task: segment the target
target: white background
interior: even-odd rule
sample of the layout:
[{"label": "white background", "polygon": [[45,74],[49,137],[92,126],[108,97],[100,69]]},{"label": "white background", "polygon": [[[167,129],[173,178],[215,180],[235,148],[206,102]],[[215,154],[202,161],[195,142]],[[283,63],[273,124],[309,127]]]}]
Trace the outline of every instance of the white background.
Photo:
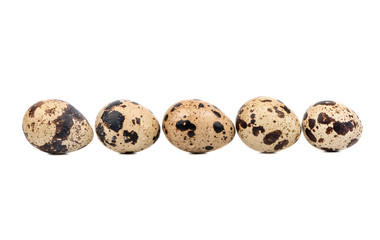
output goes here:
[{"label": "white background", "polygon": [[[379,139],[379,88],[374,85],[380,78],[380,6],[378,1],[323,0],[317,1],[212,1],[208,0],[176,1],[34,1],[4,0],[0,3],[1,154],[0,167],[0,240],[21,239],[113,239],[198,239],[303,239],[380,239],[380,165],[378,157]],[[303,137],[292,147],[276,154],[261,154],[246,147],[237,136],[230,144],[219,150],[202,155],[193,155],[174,148],[162,134],[157,143],[145,151],[132,155],[121,155],[106,149],[96,137],[85,149],[62,156],[54,156],[38,151],[27,142],[21,128],[23,113],[38,100],[53,98],[65,100],[80,110],[93,125],[99,109],[115,99],[130,99],[148,107],[160,120],[171,105],[182,99],[198,98],[216,105],[234,121],[237,111],[244,102],[256,96],[271,96],[284,102],[301,118],[308,107],[319,100],[334,100],[345,104],[358,114],[364,125],[363,138],[352,148],[336,153],[327,153],[312,147]]]}]

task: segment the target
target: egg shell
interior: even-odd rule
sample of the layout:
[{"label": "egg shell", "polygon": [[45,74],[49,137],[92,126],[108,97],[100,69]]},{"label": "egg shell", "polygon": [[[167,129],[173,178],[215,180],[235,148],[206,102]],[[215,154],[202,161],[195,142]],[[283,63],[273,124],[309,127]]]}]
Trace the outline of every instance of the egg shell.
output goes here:
[{"label": "egg shell", "polygon": [[90,125],[83,115],[80,112],[67,102],[59,100],[45,100],[37,103],[30,107],[25,114],[23,120],[23,131],[28,141],[34,146],[40,150],[52,154],[62,154],[75,151],[84,147],[92,141],[94,133]]},{"label": "egg shell", "polygon": [[212,151],[220,148],[231,142],[235,134],[235,129],[231,120],[219,109],[211,104],[204,101],[195,99],[196,100],[184,100],[177,103],[172,106],[166,111],[162,124],[163,130],[169,142],[181,150],[193,153],[202,153]]},{"label": "egg shell", "polygon": [[128,100],[117,100],[103,107],[97,116],[95,125],[98,138],[107,148],[120,153],[132,153],[141,151],[151,146],[158,140],[160,133],[160,128],[159,123],[153,113],[145,107],[135,102]]},{"label": "egg shell", "polygon": [[296,115],[284,104],[279,100],[269,97],[257,97],[246,102],[239,110],[236,120],[236,126],[237,132],[241,140],[249,147],[257,151],[270,153],[279,151],[288,148],[298,141],[301,133],[301,125]]},{"label": "egg shell", "polygon": [[329,151],[329,152],[342,150],[350,147],[357,143],[362,134],[363,127],[361,121],[354,111],[342,104],[337,102],[328,100],[329,101],[321,101],[309,107],[304,115],[302,123],[304,135],[308,142],[313,146],[322,150]]}]

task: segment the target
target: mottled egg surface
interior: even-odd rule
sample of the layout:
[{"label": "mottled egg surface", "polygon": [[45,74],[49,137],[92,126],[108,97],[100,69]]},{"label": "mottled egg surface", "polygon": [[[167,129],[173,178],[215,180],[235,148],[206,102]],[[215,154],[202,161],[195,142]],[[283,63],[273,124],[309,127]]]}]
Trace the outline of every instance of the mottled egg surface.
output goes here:
[{"label": "mottled egg surface", "polygon": [[280,101],[269,97],[257,97],[246,102],[239,110],[236,120],[236,126],[237,132],[242,141],[249,147],[260,152],[275,152],[289,147],[296,143],[300,136],[301,132],[301,125],[296,115],[284,104]]},{"label": "mottled egg surface", "polygon": [[30,107],[25,114],[23,120],[23,131],[28,141],[37,148],[45,152],[52,154],[62,154],[78,150],[89,144],[93,138],[93,131],[90,125],[83,115],[69,103],[59,100],[45,100],[37,103]]},{"label": "mottled egg surface", "polygon": [[131,153],[143,150],[149,147],[155,143],[159,137],[160,133],[160,128],[159,123],[151,111],[139,104],[135,102],[127,100],[117,100],[104,107],[98,114],[95,125],[97,135],[99,139],[107,148],[120,153]]},{"label": "mottled egg surface", "polygon": [[162,124],[163,130],[170,143],[182,150],[193,153],[202,153],[218,149],[226,145],[234,138],[235,132],[234,126],[231,120],[219,109],[209,103],[199,100],[183,100],[170,107],[165,114]]},{"label": "mottled egg surface", "polygon": [[355,112],[342,104],[332,101],[321,101],[309,107],[305,114],[302,122],[304,135],[308,142],[315,147],[327,151],[339,151],[350,147],[357,143],[362,134],[362,124]]}]

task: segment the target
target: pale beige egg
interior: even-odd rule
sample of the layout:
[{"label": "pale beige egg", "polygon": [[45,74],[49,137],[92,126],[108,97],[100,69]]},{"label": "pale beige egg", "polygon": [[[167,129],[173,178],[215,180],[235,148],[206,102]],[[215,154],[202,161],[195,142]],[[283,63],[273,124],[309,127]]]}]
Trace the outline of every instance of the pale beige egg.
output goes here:
[{"label": "pale beige egg", "polygon": [[284,104],[280,101],[269,97],[257,97],[246,102],[239,110],[236,120],[236,126],[237,132],[242,141],[249,147],[257,151],[270,153],[271,152],[276,152],[288,148],[298,141],[301,131],[300,123],[296,115]]},{"label": "pale beige egg", "polygon": [[93,131],[90,125],[84,116],[76,109],[68,103],[60,100],[45,100],[37,103],[30,107],[25,114],[23,120],[23,131],[28,141],[34,146],[42,151],[52,154],[62,154],[78,150],[89,144],[93,138]]},{"label": "pale beige egg", "polygon": [[302,122],[304,135],[308,142],[315,147],[327,151],[339,151],[350,147],[357,143],[362,134],[363,127],[360,120],[354,111],[342,104],[332,101],[321,101],[308,108],[305,114]]},{"label": "pale beige egg", "polygon": [[107,148],[120,153],[131,153],[141,151],[149,147],[155,143],[159,137],[160,133],[160,128],[159,123],[151,111],[138,103],[127,100],[117,100],[104,107],[98,114],[95,125],[97,135],[99,139]]},{"label": "pale beige egg", "polygon": [[231,120],[219,109],[209,103],[199,100],[183,100],[170,107],[165,114],[162,124],[163,130],[170,143],[182,150],[193,153],[202,153],[218,149],[228,144],[234,138],[235,132],[234,126]]}]

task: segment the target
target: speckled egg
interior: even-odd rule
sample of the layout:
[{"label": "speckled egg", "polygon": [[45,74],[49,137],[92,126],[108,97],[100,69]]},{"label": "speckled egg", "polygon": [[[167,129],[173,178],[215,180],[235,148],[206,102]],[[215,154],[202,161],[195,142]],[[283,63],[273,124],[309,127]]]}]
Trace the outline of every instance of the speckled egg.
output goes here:
[{"label": "speckled egg", "polygon": [[239,110],[236,120],[236,126],[237,132],[242,141],[249,147],[257,151],[269,153],[278,151],[289,147],[298,141],[301,133],[301,128],[300,123],[296,115],[284,104],[280,101],[269,97],[257,97],[246,102]]},{"label": "speckled egg", "polygon": [[332,101],[322,101],[310,106],[304,115],[302,124],[304,135],[308,142],[315,147],[327,151],[337,151],[345,149],[352,146],[358,142],[362,134],[362,124],[355,112],[342,104]]},{"label": "speckled egg", "polygon": [[90,125],[83,115],[69,103],[59,100],[45,100],[37,103],[30,107],[25,114],[23,120],[23,131],[28,141],[34,146],[42,151],[52,154],[62,154],[78,150],[89,144],[93,138],[93,131]]},{"label": "speckled egg", "polygon": [[109,104],[102,109],[97,116],[95,125],[98,138],[107,148],[120,153],[131,153],[143,150],[149,147],[155,143],[159,137],[160,133],[160,128],[159,123],[151,111],[138,103],[127,100],[118,100]]},{"label": "speckled egg", "polygon": [[170,143],[182,150],[193,153],[202,153],[218,149],[226,145],[234,138],[235,132],[234,126],[231,120],[219,109],[209,103],[199,100],[183,100],[170,107],[165,114],[162,124],[163,130]]}]

